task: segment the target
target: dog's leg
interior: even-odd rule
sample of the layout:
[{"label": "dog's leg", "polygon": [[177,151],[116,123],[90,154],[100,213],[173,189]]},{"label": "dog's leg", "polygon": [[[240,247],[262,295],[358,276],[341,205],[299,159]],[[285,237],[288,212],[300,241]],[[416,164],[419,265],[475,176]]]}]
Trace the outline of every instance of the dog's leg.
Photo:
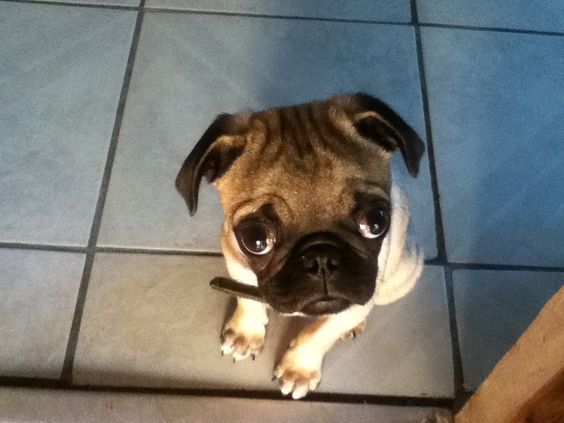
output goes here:
[{"label": "dog's leg", "polygon": [[295,400],[301,398],[316,388],[321,378],[321,368],[324,355],[337,341],[364,322],[373,305],[369,303],[363,306],[354,306],[338,314],[320,317],[305,328],[292,343],[280,362],[274,371],[274,379],[278,379],[282,394],[286,395],[290,393]]},{"label": "dog's leg", "polygon": [[249,357],[255,358],[262,350],[264,345],[266,330],[266,325],[268,321],[266,306],[262,303],[247,299],[242,298],[238,298],[236,310],[233,315],[223,328],[221,339],[222,343],[221,348],[222,355],[227,354],[232,354],[234,362]]},{"label": "dog's leg", "polygon": [[[262,303],[248,299],[237,297],[237,306],[234,313],[224,327],[221,336],[221,355],[232,354],[234,362],[244,359],[250,356],[253,359],[261,352],[264,346],[266,330],[266,326],[268,322],[267,309],[266,305]],[[256,276],[252,271],[233,258],[232,254],[229,249],[224,246],[224,253],[228,270],[232,278],[244,283],[255,286],[257,285]]]}]

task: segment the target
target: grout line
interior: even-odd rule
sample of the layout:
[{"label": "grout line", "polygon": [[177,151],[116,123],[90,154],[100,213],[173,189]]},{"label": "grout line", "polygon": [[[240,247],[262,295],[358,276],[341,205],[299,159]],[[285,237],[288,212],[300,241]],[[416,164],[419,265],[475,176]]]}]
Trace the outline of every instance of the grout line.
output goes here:
[{"label": "grout line", "polygon": [[446,262],[447,258],[444,231],[437,176],[430,113],[426,78],[420,30],[418,19],[417,7],[416,0],[411,0],[412,22],[414,27],[420,82],[427,142],[427,150],[432,191],[433,197],[435,220],[436,239],[437,247],[437,260]]},{"label": "grout line", "polygon": [[[143,20],[143,10],[141,9],[137,12],[137,16],[123,82],[117,109],[103,176],[88,243],[88,249],[76,303],[61,374],[61,381],[68,383],[72,382],[74,359],[76,351],[81,322],[96,249],[96,245],[101,223],[103,210],[120,132],[128,92]],[[141,0],[141,8],[145,0]]]},{"label": "grout line", "polygon": [[[120,386],[69,385],[57,380],[28,378],[24,377],[0,377],[0,386],[18,388],[51,389],[63,391],[76,391],[97,392],[115,394],[145,394],[213,397],[283,401],[294,402],[291,398],[284,396],[277,390],[266,391],[237,389],[175,388]],[[419,397],[349,394],[339,394],[312,392],[305,398],[299,401],[308,402],[363,404],[403,406],[438,407],[452,409],[453,399],[438,397]]]},{"label": "grout line", "polygon": [[451,262],[446,264],[453,270],[458,270],[462,269],[469,270],[486,270],[509,271],[520,271],[543,272],[564,272],[564,267],[559,267],[522,265],[498,264],[476,263],[463,263]]},{"label": "grout line", "polygon": [[441,259],[438,257],[433,257],[435,258],[424,259],[424,264],[427,265],[444,266],[448,264],[449,263],[442,259]]},{"label": "grout line", "polygon": [[35,0],[0,0],[0,2],[23,3],[30,4],[34,4],[54,6],[65,6],[85,8],[99,9],[122,10],[131,10],[135,11],[139,10],[140,6],[130,6],[114,5],[94,4],[74,3],[62,1]]},{"label": "grout line", "polygon": [[38,378],[15,376],[4,376],[0,375],[0,389],[8,387],[17,388],[24,388],[47,389],[59,389],[68,388],[68,385],[64,386],[59,379]]},{"label": "grout line", "polygon": [[[412,23],[414,27],[421,92],[428,149],[428,158],[435,217],[435,224],[437,251],[436,261],[447,261],[446,247],[437,176],[429,105],[429,101],[420,28],[419,23],[417,5],[417,0],[411,0]],[[458,333],[453,292],[451,273],[449,267],[443,267],[447,305],[449,320],[450,337],[452,353],[453,373],[453,384],[455,401],[459,399],[464,392],[462,366],[460,351],[458,340]]]},{"label": "grout line", "polygon": [[466,391],[459,396],[461,397],[456,398],[453,402],[451,410],[453,415],[455,415],[459,413],[473,395],[475,391]]},{"label": "grout line", "polygon": [[456,314],[452,273],[451,269],[447,266],[443,268],[449,318],[450,326],[449,324],[451,339],[453,370],[453,379],[455,398],[455,402],[460,401],[466,394],[464,387],[464,377],[458,332],[458,328]]},{"label": "grout line", "polygon": [[503,33],[522,34],[534,35],[555,36],[564,36],[564,32],[552,31],[531,30],[519,29],[515,29],[499,27],[489,27],[477,26],[465,25],[449,24],[427,23],[419,23],[419,26],[424,27],[436,28],[451,29],[474,31],[495,32]]},{"label": "grout line", "polygon": [[[162,248],[121,247],[111,246],[85,247],[58,245],[11,242],[0,242],[0,249],[17,249],[61,252],[78,253],[89,253],[92,249],[97,253],[132,254],[186,256],[222,257],[224,255],[219,251],[208,251]],[[522,265],[451,262],[436,257],[424,261],[424,265],[435,266],[447,266],[452,270],[487,270],[510,271],[551,272],[560,272],[564,273],[564,267],[546,266]]]},{"label": "grout line", "polygon": [[163,255],[190,256],[222,257],[224,256],[221,252],[211,251],[196,251],[173,249],[151,249],[141,248],[119,247],[97,247],[95,252],[106,253],[131,254]]},{"label": "grout line", "polygon": [[82,253],[87,253],[87,247],[71,246],[59,245],[39,244],[16,242],[0,242],[0,249],[16,249],[33,250],[37,250],[59,252]]},{"label": "grout line", "polygon": [[[0,2],[40,4],[45,5],[79,7],[101,9],[126,10],[131,10],[135,11],[143,9],[144,13],[162,13],[193,14],[227,16],[252,17],[276,19],[302,20],[335,22],[367,24],[413,26],[414,22],[369,20],[311,17],[288,15],[258,14],[239,12],[217,11],[207,10],[185,9],[163,8],[147,6],[130,6],[98,4],[72,3],[67,1],[45,0],[0,0]],[[548,36],[564,37],[564,32],[520,29],[516,29],[500,27],[492,27],[452,24],[428,23],[417,22],[417,26],[422,27],[451,29],[481,32],[492,32],[522,34]],[[412,16],[414,16],[413,4],[416,0],[411,0],[412,4]]]},{"label": "grout line", "polygon": [[70,329],[61,374],[61,380],[68,383],[72,382],[72,377],[74,361],[78,340],[78,336],[88,288],[90,278],[94,259],[94,252],[90,251],[86,256],[85,263],[78,291],[76,304]]},{"label": "grout line", "polygon": [[393,21],[387,21],[363,19],[348,19],[321,17],[286,15],[265,14],[255,13],[236,12],[224,11],[201,10],[195,9],[181,9],[150,7],[146,7],[145,12],[164,13],[191,14],[200,15],[225,16],[261,18],[272,19],[302,20],[309,21],[336,22],[347,23],[370,24],[395,25],[410,26],[411,22]]}]

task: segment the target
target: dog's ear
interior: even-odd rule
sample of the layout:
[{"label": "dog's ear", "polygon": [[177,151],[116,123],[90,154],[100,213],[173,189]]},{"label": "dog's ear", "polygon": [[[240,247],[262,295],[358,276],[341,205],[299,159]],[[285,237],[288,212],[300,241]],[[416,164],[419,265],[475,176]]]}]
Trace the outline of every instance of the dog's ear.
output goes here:
[{"label": "dog's ear", "polygon": [[353,121],[356,131],[363,137],[379,144],[385,149],[389,151],[393,151],[399,148],[409,172],[413,177],[417,176],[421,158],[425,150],[425,146],[423,142],[411,126],[406,123],[392,108],[382,101],[366,94],[358,93],[350,97],[350,103],[353,107]]},{"label": "dog's ear", "polygon": [[243,151],[245,143],[244,133],[245,129],[242,121],[239,117],[228,114],[220,114],[208,128],[185,160],[177,176],[175,183],[177,189],[184,199],[192,217],[197,211],[199,187],[203,176],[211,184],[224,174]]}]

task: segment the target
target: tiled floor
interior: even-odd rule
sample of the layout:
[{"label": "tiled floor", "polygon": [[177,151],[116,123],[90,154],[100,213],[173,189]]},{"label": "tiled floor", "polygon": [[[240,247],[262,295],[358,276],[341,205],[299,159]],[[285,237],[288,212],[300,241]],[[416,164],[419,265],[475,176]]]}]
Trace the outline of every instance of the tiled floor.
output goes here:
[{"label": "tiled floor", "polygon": [[[179,165],[216,113],[296,103],[343,92],[367,91],[389,102],[426,139],[429,147],[418,180],[409,178],[401,162],[394,163],[395,174],[410,196],[415,232],[429,262],[420,286],[407,298],[372,312],[367,333],[353,343],[340,345],[327,356],[320,393],[327,394],[444,399],[475,389],[547,300],[564,282],[564,206],[562,199],[564,110],[564,10],[560,1],[548,1],[533,9],[526,1],[473,2],[469,0],[335,1],[173,0],[78,0],[64,3],[0,1],[0,250],[0,383],[40,384],[52,379],[61,385],[126,386],[130,388],[245,390],[275,393],[269,374],[284,345],[303,322],[274,317],[265,353],[254,362],[232,363],[220,357],[217,336],[229,307],[227,298],[206,288],[210,278],[225,272],[218,245],[221,211],[216,193],[207,185],[203,190],[198,214],[191,220],[173,184]],[[451,330],[458,339],[461,345],[451,345]]]},{"label": "tiled floor", "polygon": [[[272,316],[265,352],[254,361],[244,361],[234,366],[228,358],[219,356],[218,336],[229,305],[228,298],[222,293],[209,292],[208,283],[212,275],[226,273],[221,257],[145,256],[130,254],[98,254],[94,263],[75,362],[74,383],[100,385],[247,389],[274,390],[278,387],[271,382],[272,370],[292,337],[303,324],[301,319]],[[452,394],[452,369],[446,364],[452,359],[449,338],[443,276],[440,268],[431,265],[426,271],[419,286],[412,296],[389,306],[377,308],[371,316],[366,333],[355,342],[339,345],[326,359],[334,364],[327,366],[319,391],[333,393],[447,397]],[[393,334],[386,334],[392,326]],[[122,322],[118,326],[109,322]]]},{"label": "tiled floor", "polygon": [[206,422],[261,423],[265,421],[273,423],[285,423],[289,421],[297,423],[321,422],[326,423],[339,423],[345,421],[363,422],[424,423],[448,423],[450,413],[444,409],[425,407],[406,407],[360,404],[339,404],[316,402],[293,402],[265,400],[260,401],[237,398],[220,398],[138,393],[119,393],[34,390],[16,388],[6,389],[0,388],[0,416],[3,422],[10,421],[24,422],[33,421],[64,423],[134,422],[138,423],[175,422],[189,423],[194,422]]}]

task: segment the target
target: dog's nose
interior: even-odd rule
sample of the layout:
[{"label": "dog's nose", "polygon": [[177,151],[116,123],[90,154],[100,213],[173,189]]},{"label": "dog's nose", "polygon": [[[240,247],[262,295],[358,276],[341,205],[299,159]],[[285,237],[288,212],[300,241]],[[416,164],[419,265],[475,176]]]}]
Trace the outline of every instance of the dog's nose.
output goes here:
[{"label": "dog's nose", "polygon": [[325,278],[336,271],[340,266],[341,260],[337,249],[331,246],[318,246],[303,253],[302,258],[302,263],[305,270],[309,275],[318,278]]}]

